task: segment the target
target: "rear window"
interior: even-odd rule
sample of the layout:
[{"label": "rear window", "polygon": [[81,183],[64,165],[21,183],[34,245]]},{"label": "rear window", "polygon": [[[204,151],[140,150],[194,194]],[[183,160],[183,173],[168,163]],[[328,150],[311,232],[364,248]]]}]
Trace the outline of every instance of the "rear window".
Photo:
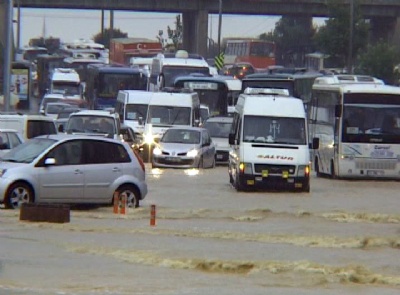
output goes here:
[{"label": "rear window", "polygon": [[57,133],[56,128],[54,122],[41,120],[30,120],[28,121],[27,132],[27,138],[31,138],[36,137],[42,135],[52,134],[56,134]]}]

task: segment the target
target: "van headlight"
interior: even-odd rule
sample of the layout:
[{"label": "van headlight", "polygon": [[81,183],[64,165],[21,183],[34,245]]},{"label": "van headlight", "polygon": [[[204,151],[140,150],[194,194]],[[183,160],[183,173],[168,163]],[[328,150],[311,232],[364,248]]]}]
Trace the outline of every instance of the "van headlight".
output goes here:
[{"label": "van headlight", "polygon": [[154,138],[153,134],[149,133],[148,133],[144,135],[144,142],[149,145],[152,145],[150,144],[154,143]]},{"label": "van headlight", "polygon": [[297,176],[300,177],[309,176],[310,170],[310,165],[301,165],[298,167],[298,171]]},{"label": "van headlight", "polygon": [[251,163],[240,163],[239,166],[240,173],[245,174],[253,174],[252,170],[252,166]]},{"label": "van headlight", "polygon": [[187,151],[187,157],[195,158],[198,154],[199,153],[198,150],[194,149],[192,151],[191,149],[188,153]]}]

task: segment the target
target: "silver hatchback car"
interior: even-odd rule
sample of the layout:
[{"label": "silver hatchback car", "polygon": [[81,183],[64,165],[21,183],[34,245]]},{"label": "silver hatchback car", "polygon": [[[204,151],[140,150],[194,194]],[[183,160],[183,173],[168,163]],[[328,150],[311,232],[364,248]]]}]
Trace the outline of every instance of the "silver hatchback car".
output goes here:
[{"label": "silver hatchback car", "polygon": [[13,149],[2,157],[0,164],[0,203],[4,203],[6,208],[18,208],[23,202],[37,202],[73,204],[112,204],[114,195],[120,198],[123,193],[127,196],[128,207],[139,207],[139,201],[144,199],[147,193],[147,185],[145,179],[145,168],[143,162],[134,153],[128,144],[113,139],[80,135],[54,134],[56,135],[40,136],[29,140]]},{"label": "silver hatchback car", "polygon": [[215,154],[216,150],[207,129],[196,127],[173,127],[166,130],[156,147],[153,149],[152,166],[154,168],[162,167],[181,168],[211,168],[215,167]]}]

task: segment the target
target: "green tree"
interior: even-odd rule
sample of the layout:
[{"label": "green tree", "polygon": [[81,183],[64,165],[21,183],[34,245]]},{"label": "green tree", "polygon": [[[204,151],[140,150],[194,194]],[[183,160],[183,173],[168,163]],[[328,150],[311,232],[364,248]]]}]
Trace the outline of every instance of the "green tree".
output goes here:
[{"label": "green tree", "polygon": [[168,38],[171,39],[175,50],[177,50],[180,48],[180,44],[182,44],[183,34],[183,26],[181,20],[181,16],[177,14],[175,24],[175,29],[171,29],[170,25],[169,27],[168,25],[167,30]]},{"label": "green tree", "polygon": [[382,41],[374,45],[369,45],[364,53],[360,54],[358,58],[358,65],[355,70],[355,73],[360,74],[370,75],[378,78],[383,80],[386,84],[398,84],[399,74],[394,71],[395,66],[400,63],[400,52],[398,48]]},{"label": "green tree", "polygon": [[[338,6],[336,0],[328,0],[328,8],[330,17],[323,26],[319,27],[315,35],[314,40],[317,50],[330,56],[328,63],[330,67],[345,67],[347,63],[349,49],[350,29],[350,6]],[[356,1],[354,5],[354,18],[352,56],[355,57],[359,51],[367,46],[368,42],[368,38],[369,24],[361,17],[359,6]]]},{"label": "green tree", "polygon": [[260,35],[260,38],[274,41],[276,45],[276,59],[277,63],[286,66],[304,66],[304,55],[312,51],[313,46],[312,41],[315,33],[315,29],[312,25],[312,23],[308,17],[303,17],[283,16],[277,23],[273,32]]},{"label": "green tree", "polygon": [[102,44],[107,48],[110,48],[110,41],[112,35],[112,38],[127,38],[128,36],[128,34],[124,32],[123,32],[119,29],[114,29],[112,30],[108,28],[104,30],[104,35],[100,32],[97,34],[93,36],[93,40],[97,43]]}]

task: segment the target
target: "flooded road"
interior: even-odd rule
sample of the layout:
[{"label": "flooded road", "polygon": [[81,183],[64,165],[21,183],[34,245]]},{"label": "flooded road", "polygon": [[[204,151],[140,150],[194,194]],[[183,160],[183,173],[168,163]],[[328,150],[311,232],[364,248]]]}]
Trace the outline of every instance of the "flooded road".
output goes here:
[{"label": "flooded road", "polygon": [[[61,224],[19,222],[19,211],[0,210],[0,294],[28,294],[32,295],[63,294],[187,294],[226,295],[231,294],[400,294],[400,181],[352,181],[311,178],[311,193],[251,192],[238,193],[229,185],[227,167],[201,170],[152,170],[147,166],[149,193],[138,209],[130,210],[126,216],[113,214],[113,207],[104,207],[87,210],[71,210],[71,223]],[[150,205],[156,205],[156,226],[150,226]]]}]

